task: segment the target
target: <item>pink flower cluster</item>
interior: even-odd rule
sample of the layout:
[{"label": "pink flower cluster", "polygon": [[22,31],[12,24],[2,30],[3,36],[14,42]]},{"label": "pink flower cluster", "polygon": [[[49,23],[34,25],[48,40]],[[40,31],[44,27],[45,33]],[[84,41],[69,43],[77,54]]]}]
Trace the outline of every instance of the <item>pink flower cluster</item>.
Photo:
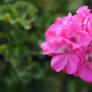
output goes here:
[{"label": "pink flower cluster", "polygon": [[53,68],[56,72],[60,72],[61,70],[65,73],[75,75],[73,76],[79,77],[84,80],[88,82],[92,83],[92,14],[90,13],[90,9],[88,9],[88,6],[81,6],[77,11],[75,15],[73,15],[70,13],[66,16],[62,18],[58,17],[55,21],[47,30],[45,34],[46,41],[41,44],[41,47],[43,51],[43,54],[46,55],[52,56],[51,64],[52,70]]}]

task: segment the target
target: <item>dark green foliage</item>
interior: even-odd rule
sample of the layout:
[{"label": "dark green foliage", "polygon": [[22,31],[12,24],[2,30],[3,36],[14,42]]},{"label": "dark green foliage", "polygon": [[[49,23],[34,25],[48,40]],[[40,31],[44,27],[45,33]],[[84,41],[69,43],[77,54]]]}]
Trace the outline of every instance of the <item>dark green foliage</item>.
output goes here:
[{"label": "dark green foliage", "polygon": [[45,40],[44,34],[46,29],[50,26],[49,25],[53,23],[56,17],[60,17],[65,16],[70,11],[75,14],[75,10],[80,7],[80,5],[86,4],[90,4],[90,8],[92,6],[91,1],[85,0],[82,1],[78,0],[0,0],[0,92],[92,92],[92,85],[72,76],[64,75],[63,73],[59,73],[53,72],[55,71],[51,69],[50,64],[51,57],[42,55],[42,51],[40,48],[40,43]]}]

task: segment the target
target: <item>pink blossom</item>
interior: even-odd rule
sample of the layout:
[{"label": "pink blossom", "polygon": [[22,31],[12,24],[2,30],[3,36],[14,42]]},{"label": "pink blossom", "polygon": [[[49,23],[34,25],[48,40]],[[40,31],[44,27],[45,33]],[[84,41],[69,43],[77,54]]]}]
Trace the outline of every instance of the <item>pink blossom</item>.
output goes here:
[{"label": "pink blossom", "polygon": [[67,40],[67,39],[61,37],[57,37],[55,38],[50,42],[48,44],[51,49],[52,49],[53,53],[55,53],[55,54],[52,59],[51,62],[51,66],[55,71],[59,72],[63,69],[64,72],[68,74],[72,74],[76,72],[78,67],[81,62],[82,64],[82,58],[80,57],[83,57],[79,54],[81,54],[81,50],[77,49],[73,49],[72,43]]},{"label": "pink blossom", "polygon": [[52,38],[57,36],[61,36],[65,38],[74,44],[73,46],[76,47],[77,45],[77,47],[81,46],[85,46],[88,45],[91,40],[91,38],[88,32],[83,30],[80,24],[75,21],[72,21],[67,24],[69,25],[65,25],[59,24],[57,22],[50,26],[47,31],[45,35],[46,39],[46,41],[48,41],[52,39]]},{"label": "pink blossom", "polygon": [[61,18],[60,17],[56,18],[55,22],[53,22],[55,23],[51,25],[47,30],[45,34],[46,41],[50,40],[51,38],[60,34],[62,30],[62,34],[65,34],[65,31],[64,31],[66,28],[66,26],[70,21],[72,17],[72,14],[70,13],[69,12],[68,16]]},{"label": "pink blossom", "polygon": [[80,46],[78,47],[82,46],[86,46],[90,43],[91,39],[91,38],[87,32],[82,29],[81,25],[77,24],[79,23],[72,22],[69,26],[68,28],[68,32],[66,32],[66,38],[74,44],[74,46]]},{"label": "pink blossom", "polygon": [[81,65],[80,65],[79,69],[79,73],[78,73],[80,77],[80,78],[84,80],[92,83],[92,47],[88,47],[86,50],[85,55],[85,62]]},{"label": "pink blossom", "polygon": [[89,8],[88,10],[88,6],[82,6],[75,12],[78,13],[74,15],[72,19],[73,20],[80,24],[82,26],[83,30],[85,30],[87,25],[86,26],[88,19],[89,15],[91,15],[90,10]]},{"label": "pink blossom", "polygon": [[46,41],[41,44],[40,47],[42,48],[44,56],[45,55],[47,55],[52,56],[51,63],[51,68],[55,70],[56,72],[60,72],[61,70],[65,73],[69,74],[73,74],[75,76],[79,77],[84,80],[92,83],[92,14],[90,13],[90,9],[88,9],[88,6],[82,6],[77,10],[75,15],[73,15],[70,13],[68,13],[68,15],[62,18],[58,17],[55,21],[47,30],[45,34],[45,37]]},{"label": "pink blossom", "polygon": [[46,41],[47,41],[58,35],[58,34],[61,30],[62,29],[62,25],[57,23],[55,23],[51,25],[47,30],[45,34]]},{"label": "pink blossom", "polygon": [[85,20],[90,13],[90,9],[88,9],[88,6],[83,6],[79,8],[76,13],[77,13],[77,14],[81,21],[85,21]]}]

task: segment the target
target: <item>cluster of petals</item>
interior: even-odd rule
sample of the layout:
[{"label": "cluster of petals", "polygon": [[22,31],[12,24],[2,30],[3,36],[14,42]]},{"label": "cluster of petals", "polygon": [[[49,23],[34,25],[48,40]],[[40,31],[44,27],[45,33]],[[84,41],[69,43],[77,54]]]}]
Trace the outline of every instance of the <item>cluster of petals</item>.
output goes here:
[{"label": "cluster of petals", "polygon": [[84,80],[88,82],[92,83],[92,14],[90,13],[90,9],[88,9],[88,6],[82,6],[77,10],[75,15],[73,15],[70,13],[68,13],[68,15],[62,18],[58,17],[55,21],[47,30],[45,34],[45,37],[46,41],[41,43],[41,45],[40,45],[43,51],[43,54],[46,55],[52,56],[51,63],[51,68],[55,70],[57,72],[63,71],[64,73],[71,74],[75,76],[79,77]]}]

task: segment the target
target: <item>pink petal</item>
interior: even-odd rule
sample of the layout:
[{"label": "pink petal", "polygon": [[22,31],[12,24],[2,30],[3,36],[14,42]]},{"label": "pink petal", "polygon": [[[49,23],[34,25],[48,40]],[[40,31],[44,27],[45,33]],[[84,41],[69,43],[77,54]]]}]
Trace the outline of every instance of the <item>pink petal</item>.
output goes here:
[{"label": "pink petal", "polygon": [[69,23],[72,18],[72,12],[71,14],[69,11],[68,16],[62,18],[62,23],[65,25]]},{"label": "pink petal", "polygon": [[71,50],[72,48],[72,44],[66,39],[62,37],[58,36],[52,39],[53,40],[48,41],[48,45],[52,50],[54,53],[65,53],[66,49]]},{"label": "pink petal", "polygon": [[72,16],[71,12],[70,14],[69,12],[68,16],[61,18],[60,17],[56,18],[55,23],[50,26],[47,30],[45,34],[46,41],[47,41],[56,36],[60,34],[65,35],[65,30],[68,28],[65,26],[68,26],[64,24],[66,24],[71,20]]},{"label": "pink petal", "polygon": [[80,7],[77,11],[77,14],[80,18],[83,22],[84,21],[86,17],[90,14],[90,9],[88,9],[88,6],[84,6]]},{"label": "pink petal", "polygon": [[68,60],[66,65],[64,69],[64,72],[68,74],[72,74],[76,73],[79,66],[80,61],[81,62],[79,57],[76,55],[70,55],[69,57],[68,55]]},{"label": "pink petal", "polygon": [[91,38],[88,33],[84,31],[81,31],[76,34],[77,36],[78,42],[77,40],[76,44],[80,44],[82,46],[86,46],[90,43],[91,39]]},{"label": "pink petal", "polygon": [[86,63],[82,65],[81,65],[79,69],[79,74],[80,78],[88,82],[92,83],[92,63],[90,68],[90,64]]},{"label": "pink petal", "polygon": [[81,25],[78,23],[80,22],[72,21],[69,26],[69,30],[68,28],[70,34],[74,34],[71,32],[77,32],[82,30]]},{"label": "pink petal", "polygon": [[79,77],[79,75],[78,71],[73,74],[75,77]]},{"label": "pink petal", "polygon": [[43,52],[44,55],[48,54],[49,56],[52,52],[48,46],[47,42],[43,42],[40,46],[42,48]]},{"label": "pink petal", "polygon": [[76,24],[77,23],[81,24],[82,22],[78,15],[74,14],[76,15],[72,16],[72,22],[73,20]]},{"label": "pink petal", "polygon": [[84,25],[87,26],[87,30],[89,34],[91,37],[92,39],[92,14],[90,14],[88,18],[88,20],[86,24]]},{"label": "pink petal", "polygon": [[63,69],[67,62],[67,56],[64,54],[60,54],[62,55],[57,55],[53,56],[52,60],[51,61],[51,65],[52,69],[53,69],[57,72],[59,72]]},{"label": "pink petal", "polygon": [[48,41],[54,37],[61,31],[62,25],[58,23],[55,23],[51,25],[47,30],[45,34],[46,41]]},{"label": "pink petal", "polygon": [[[67,32],[67,37],[70,38],[75,37],[76,38],[76,42],[73,43],[80,46],[85,46],[89,44],[91,40],[91,38],[89,34],[85,31],[81,31],[81,28],[76,24],[74,25],[72,26],[74,27],[70,27],[70,29],[68,33]],[[71,42],[72,42],[72,41],[71,40]]]},{"label": "pink petal", "polygon": [[58,17],[57,17],[55,21],[55,23],[58,23],[63,24],[62,18]]}]

